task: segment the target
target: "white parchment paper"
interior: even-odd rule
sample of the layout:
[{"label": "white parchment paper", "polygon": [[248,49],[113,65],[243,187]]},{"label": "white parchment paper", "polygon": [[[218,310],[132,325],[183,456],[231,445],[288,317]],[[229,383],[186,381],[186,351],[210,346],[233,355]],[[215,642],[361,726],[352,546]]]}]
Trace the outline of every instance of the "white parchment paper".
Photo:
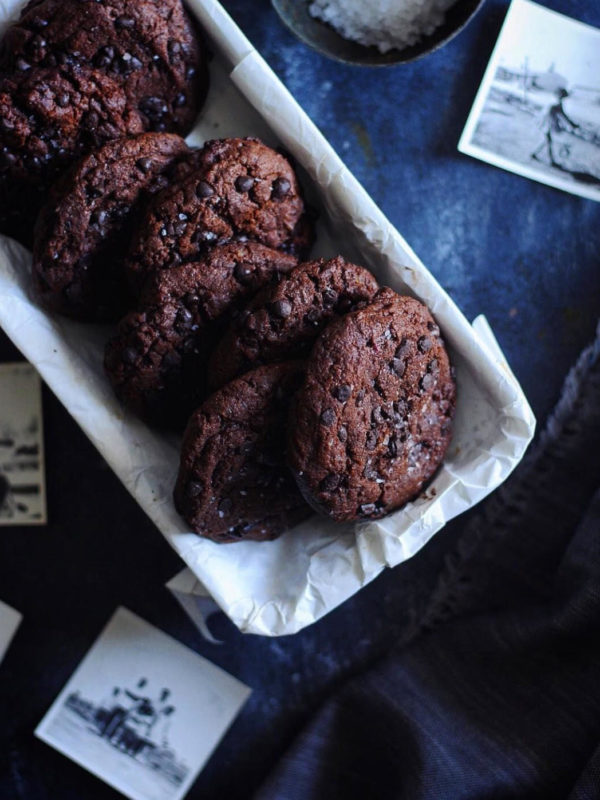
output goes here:
[{"label": "white parchment paper", "polygon": [[[342,254],[367,265],[382,283],[419,298],[429,305],[441,328],[457,370],[458,400],[454,438],[444,465],[425,494],[401,510],[380,521],[357,525],[336,525],[315,515],[274,542],[219,545],[191,534],[173,508],[171,494],[178,464],[179,439],[153,432],[119,407],[102,372],[103,345],[110,331],[107,327],[82,325],[50,315],[38,308],[29,293],[30,254],[12,241],[0,236],[0,324],[61,400],[129,490],[208,592],[242,631],[268,635],[292,634],[321,617],[368,583],[387,566],[394,566],[415,554],[450,518],[471,507],[506,479],[521,458],[533,434],[535,422],[531,409],[483,321],[478,325],[483,337],[473,328],[374,203],[216,0],[190,0],[188,4],[204,26],[216,55],[211,65],[212,86],[207,105],[189,141],[195,145],[214,137],[256,135],[271,144],[282,144],[296,157],[311,202],[321,209],[316,255]],[[22,3],[6,1],[0,4],[0,26]]]}]

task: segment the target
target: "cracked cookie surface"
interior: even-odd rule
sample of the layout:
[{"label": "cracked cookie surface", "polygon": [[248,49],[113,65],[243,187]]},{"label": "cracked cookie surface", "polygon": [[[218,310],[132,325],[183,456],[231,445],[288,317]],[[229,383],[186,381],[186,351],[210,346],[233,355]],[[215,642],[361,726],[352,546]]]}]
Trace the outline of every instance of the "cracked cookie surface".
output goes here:
[{"label": "cracked cookie surface", "polygon": [[140,417],[157,426],[183,428],[190,414],[206,396],[206,365],[210,352],[231,316],[252,293],[294,267],[297,260],[292,256],[255,243],[233,243],[212,249],[203,260],[155,273],[146,283],[140,299],[140,310],[129,313],[121,322],[115,336],[108,342],[105,352],[105,368],[118,397]]},{"label": "cracked cookie surface", "polygon": [[331,320],[369,302],[378,290],[378,285],[372,274],[363,267],[353,264],[338,256],[332,259],[320,259],[299,265],[274,286],[265,288],[252,299],[242,313],[235,318],[211,357],[209,373],[212,386],[218,387],[240,374],[261,364],[305,356],[321,331]]}]

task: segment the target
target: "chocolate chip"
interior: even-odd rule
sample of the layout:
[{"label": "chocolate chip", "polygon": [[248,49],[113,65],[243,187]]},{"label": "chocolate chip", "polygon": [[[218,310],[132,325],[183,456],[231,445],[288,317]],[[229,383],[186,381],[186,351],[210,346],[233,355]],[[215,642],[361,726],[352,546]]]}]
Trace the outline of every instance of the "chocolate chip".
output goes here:
[{"label": "chocolate chip", "polygon": [[28,71],[31,67],[31,65],[26,61],[22,58],[18,58],[15,65],[18,70],[23,72]]},{"label": "chocolate chip", "polygon": [[56,102],[59,107],[64,108],[68,106],[70,101],[70,95],[66,92],[62,92],[56,96]]},{"label": "chocolate chip", "polygon": [[188,483],[186,489],[186,493],[188,497],[193,498],[198,497],[204,490],[204,484],[200,481],[193,481]]},{"label": "chocolate chip", "polygon": [[439,363],[437,358],[434,358],[428,363],[427,368],[427,372],[435,374],[435,373],[439,372]]},{"label": "chocolate chip", "polygon": [[126,347],[122,352],[122,357],[121,355],[122,361],[126,364],[134,364],[138,357],[138,352],[135,348],[131,347]]},{"label": "chocolate chip", "polygon": [[332,289],[328,288],[323,292],[322,299],[323,303],[325,307],[332,307],[336,302],[338,298],[338,294]]},{"label": "chocolate chip", "polygon": [[282,199],[287,195],[291,188],[291,184],[288,179],[279,177],[273,181],[272,188],[272,197],[275,199]]},{"label": "chocolate chip", "polygon": [[129,61],[129,65],[132,70],[137,70],[142,68],[143,66],[142,62],[136,57],[132,55]]},{"label": "chocolate chip", "polygon": [[86,116],[86,124],[91,130],[95,129],[99,122],[99,118],[98,114],[94,111],[90,111]]},{"label": "chocolate chip", "polygon": [[292,306],[290,302],[286,300],[279,300],[274,302],[269,305],[269,310],[272,315],[279,318],[283,319],[289,317],[292,311]]},{"label": "chocolate chip", "polygon": [[111,65],[114,60],[115,56],[115,51],[114,47],[110,46],[105,46],[99,50],[94,62],[96,66],[101,67],[107,67]]},{"label": "chocolate chip", "polygon": [[426,373],[420,380],[419,384],[421,391],[427,391],[432,388],[435,382],[434,376],[430,373]]},{"label": "chocolate chip", "polygon": [[223,517],[231,511],[233,504],[230,498],[223,498],[218,505],[218,511],[219,517]]},{"label": "chocolate chip", "polygon": [[377,434],[374,430],[370,430],[367,432],[365,446],[368,451],[372,451],[376,448],[377,442]]},{"label": "chocolate chip", "polygon": [[395,352],[395,359],[406,358],[410,350],[410,342],[405,338],[403,338],[400,343]]},{"label": "chocolate chip", "polygon": [[16,155],[14,153],[4,150],[0,155],[0,166],[5,167],[9,167],[16,163],[17,159]]},{"label": "chocolate chip", "polygon": [[91,224],[96,224],[102,227],[106,221],[108,217],[107,211],[102,209],[98,209],[93,211],[90,217]]},{"label": "chocolate chip", "polygon": [[178,329],[188,329],[192,326],[193,320],[193,314],[188,309],[183,307],[179,309],[177,313],[175,323]]},{"label": "chocolate chip", "polygon": [[336,490],[341,484],[343,479],[343,475],[332,473],[330,473],[320,482],[319,487],[321,491],[332,492]]},{"label": "chocolate chip", "polygon": [[402,359],[394,358],[389,365],[391,370],[397,377],[401,378],[404,374],[406,367],[406,362]]},{"label": "chocolate chip", "polygon": [[312,325],[318,325],[320,321],[320,312],[316,309],[312,308],[305,314],[304,319],[305,323]]},{"label": "chocolate chip", "polygon": [[254,179],[250,176],[245,175],[241,175],[236,178],[234,185],[237,191],[241,193],[246,193],[250,191],[254,184]]},{"label": "chocolate chip", "polygon": [[30,40],[27,47],[27,52],[32,56],[34,61],[40,61],[44,56],[47,45],[47,41],[41,36],[37,35]]},{"label": "chocolate chip", "polygon": [[174,105],[176,108],[180,108],[184,106],[187,102],[187,98],[186,94],[182,92],[177,95],[174,100]]},{"label": "chocolate chip", "polygon": [[215,192],[213,188],[205,181],[200,181],[196,187],[196,193],[197,197],[202,198],[207,198],[212,196]]},{"label": "chocolate chip", "polygon": [[134,27],[136,21],[132,17],[121,15],[115,19],[115,27],[123,29],[130,29]]},{"label": "chocolate chip", "polygon": [[364,399],[365,395],[365,390],[361,389],[357,394],[355,403],[356,407],[359,407]]},{"label": "chocolate chip", "polygon": [[388,453],[391,458],[395,458],[398,453],[398,447],[397,440],[396,436],[392,436],[388,443]]},{"label": "chocolate chip", "polygon": [[137,159],[136,166],[144,173],[148,173],[152,166],[152,159],[147,157]]},{"label": "chocolate chip", "polygon": [[341,443],[345,443],[347,440],[347,431],[346,427],[342,426],[338,429],[338,438]]},{"label": "chocolate chip", "polygon": [[421,353],[427,353],[431,348],[433,346],[431,341],[427,336],[422,336],[418,339],[417,346]]},{"label": "chocolate chip", "polygon": [[351,386],[347,384],[343,384],[335,387],[332,391],[333,397],[343,403],[347,402],[351,395],[352,391]]},{"label": "chocolate chip", "polygon": [[328,408],[323,411],[320,416],[320,420],[321,424],[327,427],[331,426],[335,420],[335,414],[332,408]]},{"label": "chocolate chip", "polygon": [[384,422],[384,417],[383,410],[381,406],[377,406],[372,410],[371,417],[371,421],[375,424],[380,424]]},{"label": "chocolate chip", "polygon": [[244,263],[237,263],[234,268],[233,274],[236,280],[243,285],[247,285],[251,284],[253,277],[253,271],[251,267]]},{"label": "chocolate chip", "polygon": [[343,296],[339,298],[337,304],[337,308],[340,313],[345,313],[349,311],[353,308],[354,304],[352,298],[348,296]]},{"label": "chocolate chip", "polygon": [[363,516],[370,516],[374,514],[376,510],[376,504],[372,503],[366,503],[368,504],[363,504],[359,506],[359,513]]},{"label": "chocolate chip", "polygon": [[161,119],[168,111],[168,106],[162,98],[154,96],[147,96],[141,100],[139,107],[142,113],[146,115],[151,120],[156,121]]}]

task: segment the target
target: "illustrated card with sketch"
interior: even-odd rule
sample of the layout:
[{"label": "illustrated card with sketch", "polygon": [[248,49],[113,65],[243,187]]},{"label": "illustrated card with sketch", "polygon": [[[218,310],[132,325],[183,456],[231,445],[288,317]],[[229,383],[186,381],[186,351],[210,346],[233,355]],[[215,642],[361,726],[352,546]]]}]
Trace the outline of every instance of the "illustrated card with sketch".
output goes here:
[{"label": "illustrated card with sketch", "polygon": [[219,668],[124,608],[119,608],[113,616],[35,731],[37,736],[133,800],[181,800],[248,697],[251,689]]},{"label": "illustrated card with sketch", "polygon": [[600,30],[545,8],[528,0],[513,0],[458,146],[460,151],[520,175],[593,200],[600,201]]},{"label": "illustrated card with sketch", "polygon": [[42,524],[46,522],[46,500],[44,462],[43,427],[40,377],[32,365],[26,362],[0,364],[0,526]]}]

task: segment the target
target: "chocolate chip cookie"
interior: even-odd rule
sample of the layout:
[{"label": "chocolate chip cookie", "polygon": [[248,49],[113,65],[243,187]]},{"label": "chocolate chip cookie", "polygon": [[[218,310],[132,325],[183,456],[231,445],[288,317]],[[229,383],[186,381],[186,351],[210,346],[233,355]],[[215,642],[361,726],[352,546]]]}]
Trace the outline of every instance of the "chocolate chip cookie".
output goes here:
[{"label": "chocolate chip cookie", "polygon": [[207,142],[197,158],[198,168],[182,181],[156,196],[142,220],[134,237],[128,263],[133,286],[138,290],[147,274],[196,259],[212,247],[232,240],[257,242],[298,255],[305,253],[312,241],[312,226],[306,213],[300,187],[290,163],[284,156],[253,138],[216,140]]},{"label": "chocolate chip cookie", "polygon": [[26,5],[19,18],[5,33],[0,54],[0,71],[10,74],[35,70],[39,68],[67,68],[76,73],[81,68],[101,71],[123,89],[129,105],[143,116],[145,130],[170,131],[186,134],[190,130],[198,109],[206,94],[208,83],[206,52],[194,24],[179,0],[104,0],[100,2],[76,0],[39,0]]},{"label": "chocolate chip cookie", "polygon": [[316,509],[338,521],[381,517],[416,497],[438,468],[449,444],[455,401],[455,386],[447,353],[437,325],[426,307],[413,298],[400,296],[387,287],[378,292],[371,304],[332,322],[316,342],[308,363],[305,381],[293,405],[289,429],[289,462],[304,496]]},{"label": "chocolate chip cookie", "polygon": [[0,230],[30,245],[33,222],[48,189],[62,171],[81,155],[111,139],[148,130],[188,132],[206,91],[206,57],[192,24],[178,0],[106,0],[102,3],[79,0],[39,0],[28,3],[17,22],[6,31],[0,49]]},{"label": "chocolate chip cookie", "polygon": [[34,217],[45,201],[48,189],[62,171],[83,153],[109,140],[144,131],[141,115],[130,108],[123,90],[109,77],[96,70],[83,69],[73,72],[52,68],[40,68],[0,79],[0,231],[14,236],[27,244],[31,243]]},{"label": "chocolate chip cookie", "polygon": [[218,387],[244,372],[261,364],[305,356],[322,329],[334,318],[369,302],[378,290],[378,285],[372,274],[362,267],[348,262],[339,256],[331,260],[321,259],[299,265],[274,286],[267,287],[251,300],[247,307],[233,322],[211,357],[209,376],[211,386]]},{"label": "chocolate chip cookie", "polygon": [[105,353],[105,368],[117,395],[131,410],[151,424],[162,427],[181,428],[206,394],[206,361],[213,346],[231,315],[253,292],[294,267],[297,261],[293,256],[253,243],[233,243],[213,249],[203,260],[155,273],[146,285],[140,299],[140,310],[128,314],[122,321],[116,334],[107,345]]},{"label": "chocolate chip cookie", "polygon": [[59,180],[38,219],[35,231],[33,253],[33,277],[37,295],[47,308],[77,319],[87,321],[117,320],[131,304],[124,273],[122,261],[130,236],[135,213],[148,196],[165,187],[173,173],[175,163],[190,152],[182,138],[175,134],[147,133],[138,136],[111,141],[82,159]]},{"label": "chocolate chip cookie", "polygon": [[175,507],[196,533],[219,542],[233,542],[243,540],[263,541],[272,539],[311,514],[285,464],[285,432],[289,402],[302,376],[302,364],[296,362],[259,367],[227,385],[207,399],[191,417],[184,436],[179,473],[174,493]]}]

